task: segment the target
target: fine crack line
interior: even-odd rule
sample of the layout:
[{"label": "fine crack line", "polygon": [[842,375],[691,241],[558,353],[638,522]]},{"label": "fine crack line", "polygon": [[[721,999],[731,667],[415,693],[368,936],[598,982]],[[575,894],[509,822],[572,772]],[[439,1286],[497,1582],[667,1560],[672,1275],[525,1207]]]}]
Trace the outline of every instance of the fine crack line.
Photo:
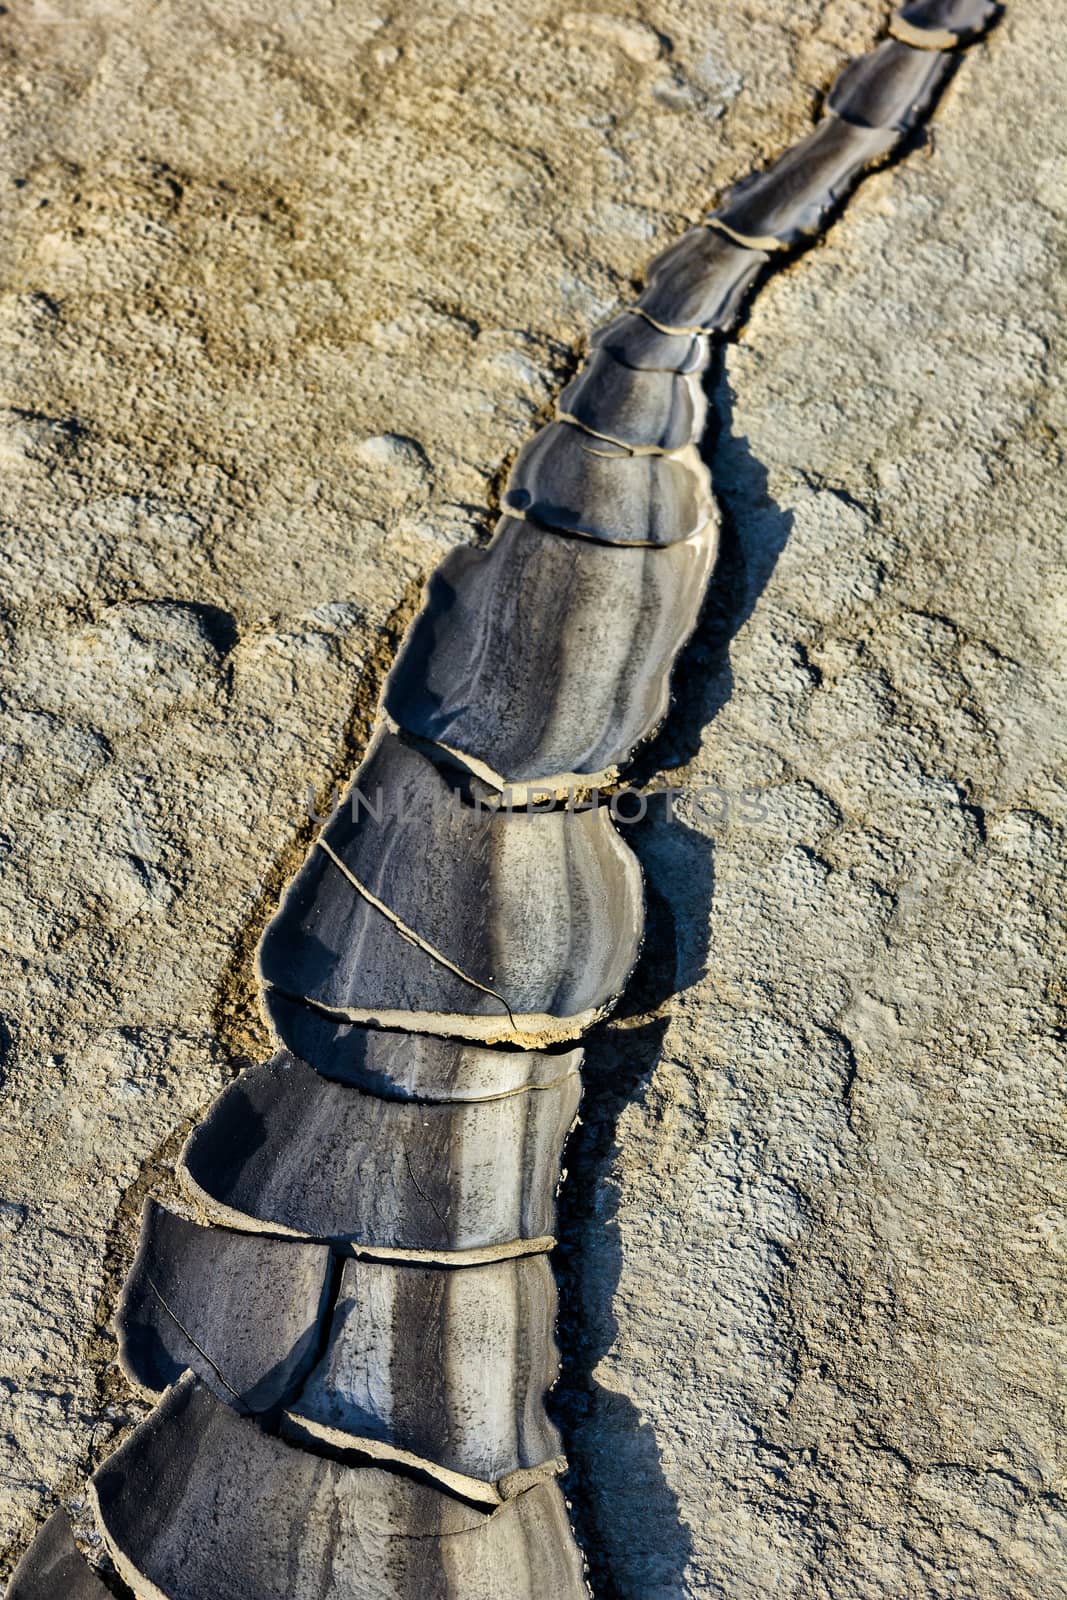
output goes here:
[{"label": "fine crack line", "polygon": [[162,1307],[189,1343],[208,1364],[236,1401],[239,1409],[247,1414],[251,1413],[238,1389],[232,1385],[216,1362],[190,1332],[158,1287],[150,1273],[145,1272],[146,1281]]},{"label": "fine crack line", "polygon": [[366,888],[321,835],[315,842],[323,851],[364,899],[387,918],[407,940],[454,974],[464,983],[498,1001],[505,1008],[512,1030],[519,1032],[514,1015],[508,1001],[495,990],[471,978],[434,946],[423,938]]},{"label": "fine crack line", "polygon": [[413,1168],[409,1153],[405,1152],[405,1160],[410,1178],[418,1193],[432,1209],[440,1222],[443,1231],[447,1234],[447,1223],[445,1218],[433,1198],[422,1186]]}]

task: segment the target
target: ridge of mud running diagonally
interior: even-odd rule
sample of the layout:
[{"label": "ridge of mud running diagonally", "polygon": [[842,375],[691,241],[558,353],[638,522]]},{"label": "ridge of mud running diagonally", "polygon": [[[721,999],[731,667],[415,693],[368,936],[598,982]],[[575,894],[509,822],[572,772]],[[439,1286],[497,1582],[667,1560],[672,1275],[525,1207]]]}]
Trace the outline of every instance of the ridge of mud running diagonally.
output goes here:
[{"label": "ridge of mud running diagonally", "polygon": [[[115,1573],[139,1596],[183,1600],[422,1600],[576,1600],[590,1591],[560,1486],[564,1444],[544,1404],[559,1371],[552,1249],[560,1159],[582,1095],[578,1041],[619,999],[639,954],[645,918],[640,872],[599,797],[666,716],[672,666],[693,629],[715,564],[718,522],[713,484],[699,449],[707,418],[703,378],[760,278],[824,230],[862,175],[900,150],[934,104],[960,50],[996,20],[992,0],[910,0],[893,15],[886,38],[839,74],[813,131],[767,168],[734,185],[700,224],[652,262],[642,294],[592,337],[585,363],[559,397],[556,416],[521,450],[503,494],[503,516],[486,550],[456,549],[440,564],[385,683],[373,738],[350,791],[325,826],[263,935],[256,965],[277,1054],[230,1083],[186,1143],[180,1164],[188,1215],[146,1203],[139,1248],[115,1317],[122,1370],[155,1409],[93,1476],[92,1503]],[[61,1512],[44,1526],[9,1584],[8,1600],[109,1594],[113,1577],[89,1566]],[[376,813],[357,802],[371,792],[384,797]]]}]

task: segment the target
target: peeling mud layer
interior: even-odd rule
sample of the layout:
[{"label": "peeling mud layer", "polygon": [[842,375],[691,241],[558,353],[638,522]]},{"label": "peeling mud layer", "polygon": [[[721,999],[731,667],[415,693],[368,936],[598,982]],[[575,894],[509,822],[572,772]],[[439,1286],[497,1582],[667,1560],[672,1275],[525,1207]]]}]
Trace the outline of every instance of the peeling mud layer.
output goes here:
[{"label": "peeling mud layer", "polygon": [[[1016,5],[952,81],[926,144],[866,182],[826,241],[768,283],[708,399],[720,429],[709,459],[725,519],[719,582],[676,677],[676,707],[641,774],[685,791],[626,834],[645,866],[651,916],[644,960],[618,1019],[588,1043],[583,1124],[569,1148],[559,1227],[564,1377],[554,1405],[572,1470],[566,1484],[599,1600],[1065,1596],[1062,1442],[1062,1064],[1055,1055],[1055,918],[1061,897],[1063,594],[1056,586],[1061,457],[1064,28],[1051,0]],[[81,1485],[145,1409],[129,1395],[107,1330],[147,1196],[172,1197],[183,1135],[235,1070],[270,1053],[253,998],[251,953],[320,813],[365,746],[369,715],[426,575],[451,545],[483,540],[513,457],[575,365],[579,339],[630,295],[632,276],[735,180],[804,135],[837,68],[878,36],[885,13],[868,0],[580,11],[557,5],[240,6],[17,0],[0,16],[6,142],[0,193],[3,543],[2,1025],[0,1542],[4,1570],[57,1503],[91,1536]]]}]

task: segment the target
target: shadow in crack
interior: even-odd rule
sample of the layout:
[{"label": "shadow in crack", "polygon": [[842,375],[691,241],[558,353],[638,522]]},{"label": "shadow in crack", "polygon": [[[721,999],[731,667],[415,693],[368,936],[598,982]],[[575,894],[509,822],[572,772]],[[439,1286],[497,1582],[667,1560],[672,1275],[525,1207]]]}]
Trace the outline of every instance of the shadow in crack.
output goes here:
[{"label": "shadow in crack", "polygon": [[733,396],[726,374],[720,369],[709,389],[709,426],[702,453],[711,475],[722,516],[721,542],[716,568],[698,626],[678,662],[673,677],[671,710],[660,732],[633,764],[630,781],[639,787],[652,782],[655,776],[685,765],[698,753],[704,732],[734,691],[729,646],[751,614],[789,538],[794,515],[781,510],[769,495],[767,470],[751,452],[748,438],[731,430]]},{"label": "shadow in crack", "polygon": [[[613,1179],[625,1157],[617,1126],[627,1107],[642,1103],[662,1049],[670,999],[700,980],[706,969],[714,875],[714,844],[709,835],[681,823],[664,798],[650,799],[646,819],[625,831],[645,873],[648,915],[642,959],[616,1017],[587,1040],[581,1120],[566,1150],[568,1177],[560,1195],[559,1244],[554,1258],[560,1289],[561,1379],[552,1399],[571,1465],[566,1485],[597,1600],[674,1600],[683,1593],[693,1542],[663,1468],[655,1427],[626,1395],[599,1384],[596,1369],[615,1345],[620,1332],[615,1313],[625,1247],[617,1216],[619,1191]],[[706,729],[733,694],[730,644],[757,604],[791,532],[792,518],[769,497],[767,472],[731,424],[733,396],[721,364],[709,389],[710,413],[704,451],[723,516],[721,553],[700,622],[675,671],[672,715],[628,776],[634,787],[661,788],[698,753]]]}]

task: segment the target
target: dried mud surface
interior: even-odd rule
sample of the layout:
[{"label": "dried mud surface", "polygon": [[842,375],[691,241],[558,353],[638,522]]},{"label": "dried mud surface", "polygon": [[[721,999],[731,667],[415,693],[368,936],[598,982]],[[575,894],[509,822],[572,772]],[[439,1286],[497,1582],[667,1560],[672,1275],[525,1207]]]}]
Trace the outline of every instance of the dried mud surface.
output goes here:
[{"label": "dried mud surface", "polygon": [[[766,286],[710,395],[721,429],[710,460],[728,521],[720,585],[681,668],[673,718],[641,770],[688,793],[629,833],[646,866],[653,916],[647,957],[621,1016],[590,1048],[587,1097],[563,1201],[564,1380],[557,1405],[573,1467],[569,1487],[599,1600],[1064,1596],[1061,1088],[1054,1029],[1064,604],[1055,582],[1062,476],[1064,29],[1052,0],[1017,5],[954,78],[924,145],[866,183],[830,236]],[[506,468],[573,367],[579,339],[627,298],[633,278],[727,184],[804,133],[833,72],[883,26],[873,0],[579,10],[556,4],[274,4],[14,0],[0,17],[5,152],[0,177],[0,518],[3,542],[0,1227],[0,1543],[5,1565],[57,1501],[79,1511],[84,1478],[137,1415],[104,1333],[146,1193],[168,1194],[180,1137],[234,1071],[266,1050],[251,991],[250,949],[311,832],[305,800],[351,769],[399,631],[445,549],[484,535]]]}]

